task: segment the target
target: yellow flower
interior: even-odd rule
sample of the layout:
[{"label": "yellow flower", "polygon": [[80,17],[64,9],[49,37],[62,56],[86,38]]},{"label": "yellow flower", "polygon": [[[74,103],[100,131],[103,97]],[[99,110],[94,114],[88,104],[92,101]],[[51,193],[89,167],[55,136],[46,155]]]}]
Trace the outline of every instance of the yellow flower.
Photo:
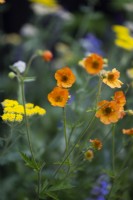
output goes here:
[{"label": "yellow flower", "polygon": [[130,79],[133,79],[133,68],[129,68],[131,69],[127,69],[127,74]]},{"label": "yellow flower", "polygon": [[132,37],[128,28],[124,26],[118,25],[116,25],[112,27],[113,30],[116,34],[115,44],[120,47],[122,48],[130,51],[133,50],[133,37]]},{"label": "yellow flower", "polygon": [[120,72],[115,68],[111,71],[106,71],[104,75],[103,76],[103,82],[109,86],[109,87],[114,88],[121,88],[121,86],[123,83],[119,80],[118,80],[120,76]]},{"label": "yellow flower", "polygon": [[19,114],[16,114],[15,121],[20,122],[23,120],[23,115]]},{"label": "yellow flower", "polygon": [[38,106],[34,106],[34,104],[30,103],[25,104],[25,109],[27,110],[24,110],[24,106],[18,103],[17,101],[13,100],[5,99],[2,103],[3,109],[4,107],[3,113],[4,113],[1,117],[3,121],[14,122],[21,122],[23,119],[23,117],[26,111],[26,116],[30,117],[34,115],[41,115],[41,116],[45,114],[46,112],[46,110]]},{"label": "yellow flower", "polygon": [[6,3],[5,2],[5,0],[0,0],[0,4]]},{"label": "yellow flower", "polygon": [[129,29],[127,27],[120,25],[114,25],[112,28],[114,32],[118,33],[117,34],[121,33],[122,34],[129,34]]},{"label": "yellow flower", "polygon": [[86,160],[91,161],[92,161],[93,157],[94,159],[94,154],[92,150],[87,150],[84,154]]},{"label": "yellow flower", "polygon": [[38,106],[34,106],[36,107],[33,109],[35,109],[35,113],[39,115],[44,115],[46,112],[46,110]]},{"label": "yellow flower", "polygon": [[28,107],[30,109],[34,107],[34,104],[30,103],[26,103],[25,105],[27,109]]},{"label": "yellow flower", "polygon": [[36,115],[39,114],[37,115],[42,115],[46,114],[46,110],[38,106],[36,106],[32,108],[26,108],[26,115],[30,117],[31,116]]},{"label": "yellow flower", "polygon": [[7,113],[13,113],[24,114],[24,109],[22,105],[18,105],[10,107],[9,106],[4,108],[4,112]]},{"label": "yellow flower", "polygon": [[12,107],[19,104],[18,103],[16,100],[12,100],[6,99],[1,103],[3,107]]},{"label": "yellow flower", "polygon": [[126,35],[124,39],[121,39],[120,37],[116,39],[115,38],[115,42],[116,46],[118,46],[122,48],[130,51],[133,50],[133,38],[127,36]]},{"label": "yellow flower", "polygon": [[34,108],[30,109],[26,109],[26,116],[28,116],[28,117],[32,116],[36,114]]},{"label": "yellow flower", "polygon": [[29,0],[32,2],[36,3],[41,4],[48,7],[54,7],[58,5],[56,0]]},{"label": "yellow flower", "polygon": [[8,122],[21,122],[23,120],[23,116],[21,114],[9,113],[4,113],[1,117],[3,121]]}]

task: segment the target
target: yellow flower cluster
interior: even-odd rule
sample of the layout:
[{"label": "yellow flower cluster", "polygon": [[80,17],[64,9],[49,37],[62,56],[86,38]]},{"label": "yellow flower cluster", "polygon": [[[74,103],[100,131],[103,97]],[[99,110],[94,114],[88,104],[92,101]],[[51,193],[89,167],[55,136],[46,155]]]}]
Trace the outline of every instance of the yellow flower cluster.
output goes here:
[{"label": "yellow flower cluster", "polygon": [[29,0],[32,2],[41,4],[48,7],[54,7],[58,5],[56,0]]},{"label": "yellow flower cluster", "polygon": [[44,115],[46,112],[46,110],[38,106],[34,106],[34,104],[30,103],[25,104],[25,108],[24,110],[24,106],[20,104],[15,100],[13,100],[5,99],[2,103],[3,109],[4,107],[3,115],[1,116],[3,121],[14,122],[21,122],[23,119],[25,112],[26,114],[26,116],[31,117],[29,116],[38,115]]},{"label": "yellow flower cluster", "polygon": [[122,48],[130,51],[133,50],[133,38],[130,33],[130,31],[127,27],[119,25],[114,25],[112,29],[113,29],[113,30],[116,34],[115,44],[120,47]]}]

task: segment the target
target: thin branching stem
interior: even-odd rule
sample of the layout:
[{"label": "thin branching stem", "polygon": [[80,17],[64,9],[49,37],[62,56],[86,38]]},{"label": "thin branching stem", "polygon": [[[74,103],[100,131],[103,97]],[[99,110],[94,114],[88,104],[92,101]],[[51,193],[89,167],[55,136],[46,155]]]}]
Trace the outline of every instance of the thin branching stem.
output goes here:
[{"label": "thin branching stem", "polygon": [[33,61],[37,56],[38,58],[38,55],[37,54],[33,54],[29,60],[27,64],[27,65],[26,69],[24,73],[24,78],[28,72],[31,65]]},{"label": "thin branching stem", "polygon": [[65,149],[66,155],[68,152],[68,141],[67,136],[66,123],[66,110],[64,106],[63,109],[63,117],[64,131],[64,135],[66,148]]},{"label": "thin branching stem", "polygon": [[24,82],[22,79],[20,83],[21,85],[22,99],[24,110],[24,118],[26,127],[26,131],[28,142],[29,147],[31,154],[32,158],[36,164],[35,157],[33,151],[31,142],[31,138],[29,128],[29,124],[28,119],[26,114],[26,110],[25,101],[26,103],[25,98],[24,86]]},{"label": "thin branching stem", "polygon": [[84,136],[85,134],[92,124],[95,118],[95,114],[94,114],[89,122],[86,127],[81,133],[77,139],[77,140],[68,153],[60,165],[55,172],[53,176],[55,177],[61,168],[68,158],[75,148],[76,146]]},{"label": "thin branching stem", "polygon": [[102,85],[102,81],[101,76],[99,76],[98,89],[98,91],[96,97],[95,107],[97,110],[97,105],[100,98]]},{"label": "thin branching stem", "polygon": [[112,134],[112,167],[114,175],[115,175],[115,124],[113,125]]}]

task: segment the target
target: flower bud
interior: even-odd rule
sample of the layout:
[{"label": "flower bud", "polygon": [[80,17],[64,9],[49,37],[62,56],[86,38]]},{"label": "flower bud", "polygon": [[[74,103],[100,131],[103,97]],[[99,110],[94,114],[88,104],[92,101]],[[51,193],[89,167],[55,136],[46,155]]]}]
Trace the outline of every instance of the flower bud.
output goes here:
[{"label": "flower bud", "polygon": [[51,51],[47,50],[45,51],[43,51],[42,54],[42,58],[47,62],[51,61],[53,57],[53,55]]},{"label": "flower bud", "polygon": [[127,114],[129,115],[133,115],[133,110],[127,110]]},{"label": "flower bud", "polygon": [[9,72],[8,77],[12,79],[16,77],[16,74],[13,72]]}]

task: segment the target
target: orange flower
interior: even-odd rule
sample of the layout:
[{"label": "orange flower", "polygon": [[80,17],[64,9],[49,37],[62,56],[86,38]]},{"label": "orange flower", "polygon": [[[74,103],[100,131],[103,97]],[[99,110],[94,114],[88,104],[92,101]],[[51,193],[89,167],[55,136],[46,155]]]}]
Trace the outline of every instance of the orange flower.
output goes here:
[{"label": "orange flower", "polygon": [[118,70],[117,71],[115,67],[112,71],[109,71],[105,72],[104,76],[106,77],[103,77],[103,82],[112,88],[121,88],[121,86],[123,83],[119,80],[118,80],[120,76],[120,72]]},{"label": "orange flower", "polygon": [[123,134],[129,135],[133,135],[133,128],[129,129],[124,129],[122,130]]},{"label": "orange flower", "polygon": [[48,62],[52,60],[53,56],[52,52],[48,50],[44,50],[46,51],[42,52],[42,58],[46,61]]},{"label": "orange flower", "polygon": [[115,102],[121,107],[123,107],[126,103],[126,99],[124,94],[123,91],[117,91],[116,93],[115,91],[114,98]]},{"label": "orange flower", "polygon": [[94,154],[92,150],[87,150],[84,155],[86,160],[87,160],[91,161],[94,157]]},{"label": "orange flower", "polygon": [[69,93],[67,89],[59,88],[60,87],[55,87],[48,95],[48,99],[52,106],[56,106],[63,107],[65,106],[67,102],[69,97]]},{"label": "orange flower", "polygon": [[124,106],[126,103],[126,99],[124,94],[123,91],[119,91],[115,92],[114,96],[114,100],[118,105],[120,108],[120,118],[123,118],[125,115],[126,114],[124,110]]},{"label": "orange flower", "polygon": [[55,74],[55,79],[57,80],[57,84],[59,87],[68,88],[72,86],[76,79],[75,75],[73,73],[69,67],[64,67],[64,68],[57,70]]},{"label": "orange flower", "polygon": [[102,70],[104,63],[103,58],[97,54],[93,54],[95,53],[91,54],[79,62],[80,65],[84,68],[85,68],[85,69],[88,73],[93,75],[97,74]]},{"label": "orange flower", "polygon": [[110,101],[110,102],[106,100],[104,100],[100,102],[99,101],[98,106],[99,108],[97,112],[96,113],[96,117],[100,118],[100,121],[105,124],[108,124],[117,122],[121,117],[121,112],[120,108],[116,102],[114,101]]},{"label": "orange flower", "polygon": [[92,147],[96,150],[100,150],[102,147],[102,143],[99,139],[95,139],[91,140],[93,139],[88,140],[92,143]]}]

